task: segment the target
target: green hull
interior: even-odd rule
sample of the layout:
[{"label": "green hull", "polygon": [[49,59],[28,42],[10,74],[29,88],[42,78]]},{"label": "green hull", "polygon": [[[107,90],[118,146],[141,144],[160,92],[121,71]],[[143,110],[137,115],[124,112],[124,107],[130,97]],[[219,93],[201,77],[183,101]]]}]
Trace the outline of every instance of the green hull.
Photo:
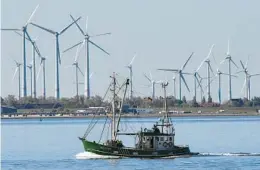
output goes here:
[{"label": "green hull", "polygon": [[80,138],[84,146],[85,151],[93,153],[100,155],[113,156],[125,157],[138,158],[159,158],[163,157],[180,156],[190,156],[199,154],[197,153],[191,153],[189,147],[187,146],[174,146],[172,149],[168,150],[155,150],[153,149],[145,150],[133,148],[120,147],[122,148],[110,146],[100,144],[93,142],[88,141],[82,138]]}]

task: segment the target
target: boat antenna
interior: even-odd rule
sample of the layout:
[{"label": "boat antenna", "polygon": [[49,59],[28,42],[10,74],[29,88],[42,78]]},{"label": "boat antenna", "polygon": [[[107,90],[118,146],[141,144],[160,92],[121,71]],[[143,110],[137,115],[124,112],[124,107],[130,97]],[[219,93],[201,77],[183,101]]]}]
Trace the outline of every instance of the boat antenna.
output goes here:
[{"label": "boat antenna", "polygon": [[126,81],[125,85],[126,87],[125,88],[124,95],[122,100],[120,109],[119,116],[117,123],[116,130],[116,134],[115,139],[117,136],[117,132],[119,131],[118,128],[119,130],[119,125],[122,113],[123,107],[124,102],[127,90],[127,88],[129,84],[129,77]]}]

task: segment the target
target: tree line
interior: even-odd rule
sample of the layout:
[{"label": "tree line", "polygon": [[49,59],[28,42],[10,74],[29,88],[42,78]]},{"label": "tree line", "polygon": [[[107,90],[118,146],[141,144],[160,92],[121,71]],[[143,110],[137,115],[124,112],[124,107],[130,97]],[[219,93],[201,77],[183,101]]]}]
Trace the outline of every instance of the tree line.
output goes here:
[{"label": "tree line", "polygon": [[[47,97],[44,101],[43,97],[39,97],[35,99],[31,97],[24,97],[19,100],[13,95],[9,95],[3,99],[1,96],[1,104],[4,105],[16,107],[19,106],[34,105],[40,107],[44,104],[47,108],[50,105],[60,104],[57,106],[65,108],[82,108],[93,107],[110,106],[112,101],[107,100],[103,100],[101,96],[96,95],[91,97],[87,100],[82,94],[78,97],[64,98],[59,99],[61,100],[56,100],[55,97]],[[211,102],[207,103],[204,96],[199,104],[194,98],[190,101],[187,101],[184,95],[181,101],[170,95],[167,100],[167,105],[170,107],[218,107],[221,105],[218,103]],[[149,97],[133,97],[132,99],[126,98],[124,104],[128,104],[132,107],[155,108],[159,108],[163,107],[164,99],[163,97],[160,97],[153,99]],[[224,102],[221,106],[247,107],[251,107],[260,106],[260,97],[255,97],[251,100],[243,99],[238,99]],[[120,98],[118,98],[117,101],[120,102]]]}]

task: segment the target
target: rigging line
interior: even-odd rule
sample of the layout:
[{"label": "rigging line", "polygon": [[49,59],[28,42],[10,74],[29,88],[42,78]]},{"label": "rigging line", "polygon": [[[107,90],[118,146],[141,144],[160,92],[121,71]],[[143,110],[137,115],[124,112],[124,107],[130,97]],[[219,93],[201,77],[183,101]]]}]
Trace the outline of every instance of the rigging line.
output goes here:
[{"label": "rigging line", "polygon": [[[83,137],[87,137],[87,136],[94,127],[99,120],[98,118],[92,125],[89,125],[89,126]],[[111,86],[111,82],[110,85],[106,92],[105,96],[104,96],[102,101],[103,101],[109,90]],[[124,86],[122,85],[120,89]],[[92,119],[96,116],[94,115],[95,116],[91,119],[94,120]],[[119,90],[118,93],[120,92]],[[112,98],[111,100],[113,100]]]},{"label": "rigging line", "polygon": [[[92,125],[91,125],[96,115],[95,113],[94,116],[93,116],[89,125],[87,129],[84,134],[83,138],[86,138],[87,136],[93,128],[94,127],[91,128]],[[102,103],[103,102],[111,86],[111,82],[105,94],[102,99]],[[99,110],[98,108],[97,112]],[[94,126],[96,124],[95,122]]]},{"label": "rigging line", "polygon": [[98,142],[99,144],[102,138],[105,127],[105,126],[107,122],[108,116],[107,116],[102,130],[99,141]]}]

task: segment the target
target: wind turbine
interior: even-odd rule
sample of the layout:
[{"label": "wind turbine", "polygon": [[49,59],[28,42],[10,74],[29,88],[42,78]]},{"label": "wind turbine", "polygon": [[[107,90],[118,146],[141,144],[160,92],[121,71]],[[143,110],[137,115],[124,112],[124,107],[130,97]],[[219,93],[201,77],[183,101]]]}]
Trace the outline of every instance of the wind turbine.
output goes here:
[{"label": "wind turbine", "polygon": [[151,84],[151,86],[150,86],[152,89],[152,100],[154,100],[155,96],[155,84],[161,84],[161,81],[155,81],[152,76],[151,71],[150,73],[150,77],[148,77],[145,73],[144,75],[146,78]]},{"label": "wind turbine", "polygon": [[22,64],[17,62],[15,59],[14,61],[16,64],[16,69],[13,76],[12,80],[14,80],[15,77],[18,70],[18,97],[19,101],[21,97],[21,88],[20,90],[21,86],[20,80],[21,82],[20,77],[20,67]]},{"label": "wind turbine", "polygon": [[174,74],[173,79],[173,93],[175,100],[176,98],[176,76]]},{"label": "wind turbine", "polygon": [[[218,75],[218,94],[219,104],[222,104],[222,100],[221,89],[221,75],[225,75],[229,76],[229,74],[221,72],[218,68],[217,71],[217,72],[215,76],[216,78]],[[230,76],[235,77],[236,77],[238,76],[232,75]],[[212,82],[214,79],[214,78],[210,81]]]},{"label": "wind turbine", "polygon": [[78,46],[75,56],[74,62],[73,62],[71,66],[75,66],[75,72],[76,76],[75,74],[76,84],[76,95],[77,101],[79,101],[78,84],[79,86],[78,77],[78,70],[82,75],[83,77],[84,75],[78,64],[79,50],[81,49],[79,47],[81,46]]},{"label": "wind turbine", "polygon": [[180,102],[182,100],[181,91],[181,82],[183,81],[188,91],[190,92],[190,90],[187,84],[183,75],[184,74],[191,74],[189,73],[184,73],[183,71],[189,61],[193,55],[194,54],[193,51],[187,60],[184,64],[180,69],[158,69],[156,70],[168,71],[175,72],[179,74],[179,98]]},{"label": "wind turbine", "polygon": [[39,70],[37,74],[37,81],[38,79],[41,71],[42,69],[43,75],[42,73],[43,82],[42,80],[43,84],[43,98],[45,101],[46,97],[46,89],[45,74],[46,74],[45,71],[45,64],[46,58],[45,57],[41,57],[41,60]]},{"label": "wind turbine", "polygon": [[32,68],[32,64],[27,65],[28,69],[29,67],[30,73],[30,84],[31,90],[30,88],[31,92],[31,98],[33,94],[32,90],[33,91],[32,89],[33,87],[33,82],[32,84],[33,80],[32,82],[33,77],[32,70],[33,66]]},{"label": "wind turbine", "polygon": [[248,59],[245,66],[241,60],[240,61],[241,65],[243,69],[243,70],[239,72],[244,72],[245,74],[245,79],[242,89],[242,91],[245,87],[245,96],[249,101],[251,98],[250,89],[251,91],[250,82],[250,78],[255,76],[259,76],[260,74],[249,74],[247,66],[248,64]]},{"label": "wind turbine", "polygon": [[2,29],[0,30],[13,31],[22,31],[23,33],[23,61],[23,74],[24,72],[23,77],[23,96],[26,97],[27,95],[27,90],[26,73],[26,36],[30,39],[31,39],[27,31],[27,27],[30,22],[32,19],[39,6],[38,4],[32,13],[28,20],[25,24],[21,29]]},{"label": "wind turbine", "polygon": [[129,70],[130,78],[130,99],[134,98],[133,97],[133,74],[132,65],[137,54],[135,52],[135,54],[132,59],[130,63],[126,66]]},{"label": "wind turbine", "polygon": [[[40,58],[42,57],[40,53],[39,48],[37,46],[36,42],[37,38],[33,39],[29,40],[31,39],[26,38],[26,40],[28,40],[32,45],[32,61],[33,77],[33,96],[36,100],[37,95],[36,94],[37,90],[36,85],[36,65],[35,54],[37,53]],[[16,31],[14,32],[18,34],[18,35],[22,36],[23,35]]]},{"label": "wind turbine", "polygon": [[[84,94],[87,99],[91,98],[90,97],[90,62],[89,47],[89,43],[90,43],[108,55],[110,55],[110,54],[98,45],[89,39],[92,37],[95,37],[105,35],[111,34],[112,33],[107,33],[99,34],[92,36],[91,37],[88,33],[88,19],[87,17],[86,24],[86,31],[84,32],[82,28],[76,22],[76,25],[82,34],[84,38],[83,39],[83,40],[76,44],[63,51],[64,52],[68,51],[73,48],[81,44],[82,44],[83,47],[85,44],[85,50],[86,62],[86,66],[85,83],[85,92]],[[72,15],[70,15],[72,20],[75,21],[75,20]]]},{"label": "wind turbine", "polygon": [[78,18],[78,19],[74,21],[66,27],[64,28],[59,32],[54,31],[50,29],[48,29],[34,23],[31,23],[32,25],[37,27],[41,29],[54,35],[55,35],[56,39],[56,92],[55,90],[56,94],[55,95],[57,100],[61,99],[60,98],[60,94],[59,77],[59,65],[61,62],[59,46],[59,36],[63,34],[66,30],[79,20],[81,17]]},{"label": "wind turbine", "polygon": [[[198,72],[204,63],[207,62],[211,69],[210,63],[209,65],[209,60],[208,60],[210,56],[215,45],[213,44],[211,47],[209,52],[206,58],[203,59],[203,60],[197,69],[194,73],[194,97],[196,102],[197,96],[197,82],[201,88],[202,90],[202,88],[199,78],[198,80],[198,76],[200,79],[201,77]],[[210,94],[210,89],[209,91],[209,96]]]},{"label": "wind turbine", "polygon": [[230,41],[228,38],[228,45],[227,49],[226,58],[219,64],[225,63],[223,62],[228,61],[228,65],[229,73],[228,72],[229,76],[229,100],[233,99],[232,98],[232,94],[231,81],[231,63],[232,63],[238,68],[239,68],[235,63],[232,58],[230,54]]}]

